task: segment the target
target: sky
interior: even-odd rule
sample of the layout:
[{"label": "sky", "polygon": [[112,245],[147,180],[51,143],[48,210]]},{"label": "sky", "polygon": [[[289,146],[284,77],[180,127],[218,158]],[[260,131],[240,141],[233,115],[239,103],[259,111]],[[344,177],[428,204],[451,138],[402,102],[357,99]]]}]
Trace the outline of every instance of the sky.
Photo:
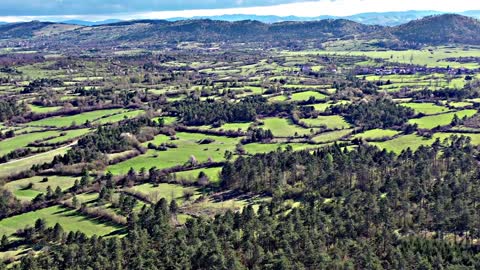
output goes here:
[{"label": "sky", "polygon": [[235,14],[288,16],[313,17],[322,15],[345,16],[368,12],[382,12],[416,10],[432,10],[446,12],[460,12],[468,10],[480,10],[480,1],[476,0],[318,0],[314,1],[296,0],[0,0],[0,21],[8,22],[37,20],[61,20],[78,19],[96,21],[115,18],[124,20],[141,19],[163,19],[179,17],[209,16]]}]

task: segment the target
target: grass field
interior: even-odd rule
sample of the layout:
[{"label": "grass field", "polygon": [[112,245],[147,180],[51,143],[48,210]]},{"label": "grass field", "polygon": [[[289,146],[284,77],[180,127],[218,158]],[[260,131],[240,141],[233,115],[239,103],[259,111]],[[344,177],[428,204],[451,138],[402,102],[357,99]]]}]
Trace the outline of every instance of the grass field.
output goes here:
[{"label": "grass field", "polygon": [[[53,192],[58,185],[63,191],[73,186],[76,179],[72,177],[54,176],[48,176],[48,182],[42,182],[43,176],[37,176],[30,178],[22,179],[6,183],[3,187],[13,193],[18,199],[25,201],[30,201],[34,198],[39,194],[46,192],[48,186],[50,186]],[[32,184],[31,188],[29,184]]]},{"label": "grass field", "polygon": [[432,90],[436,90],[444,88],[460,89],[464,87],[466,83],[464,77],[460,76],[458,77],[450,76],[440,73],[434,73],[426,75],[422,74],[407,75],[403,74],[379,75],[370,75],[365,77],[366,80],[376,82],[381,81],[386,84],[380,86],[381,90],[394,91],[398,91],[404,88],[408,88],[418,90],[420,90],[426,87]]},{"label": "grass field", "polygon": [[90,129],[86,128],[87,129],[82,129],[72,130],[66,131],[66,134],[62,136],[45,141],[45,143],[60,143],[68,141],[82,136],[86,134],[91,131]]},{"label": "grass field", "polygon": [[[206,162],[210,158],[214,161],[220,161],[224,160],[225,150],[234,151],[236,146],[239,142],[239,138],[229,138],[221,136],[215,136],[182,132],[177,133],[178,140],[171,141],[167,136],[161,134],[159,139],[156,138],[153,142],[163,142],[167,141],[176,144],[178,148],[171,148],[166,151],[149,150],[144,154],[108,167],[107,170],[109,170],[115,174],[126,174],[131,167],[137,170],[137,171],[143,167],[147,168],[156,167],[160,169],[168,168],[180,165],[186,164],[193,155],[198,162]],[[208,138],[215,140],[209,144],[199,144],[199,141]]]},{"label": "grass field", "polygon": [[404,106],[413,109],[417,114],[422,113],[426,115],[429,115],[443,113],[447,112],[450,110],[448,108],[431,103],[402,103],[399,105]]},{"label": "grass field", "polygon": [[321,103],[312,105],[316,111],[323,112],[331,106],[345,104],[349,104],[350,102],[351,101],[341,100],[335,103],[330,101],[330,102],[325,103]]},{"label": "grass field", "polygon": [[57,222],[62,226],[65,231],[80,231],[89,236],[96,235],[103,236],[120,229],[120,227],[111,224],[107,224],[80,214],[76,211],[59,206],[54,206],[3,219],[0,222],[0,235],[13,235],[17,230],[22,229],[28,226],[33,226],[36,220],[40,218],[44,219],[48,226],[54,226]]},{"label": "grass field", "polygon": [[62,127],[66,127],[72,125],[72,123],[80,124],[84,124],[87,120],[92,121],[104,116],[112,114],[119,113],[125,111],[122,109],[110,109],[108,110],[101,110],[88,112],[70,116],[63,116],[47,118],[41,120],[35,121],[28,123],[28,125],[33,126],[45,126]]},{"label": "grass field", "polygon": [[468,102],[462,101],[464,102],[449,102],[448,105],[455,108],[462,108],[470,106],[473,106],[473,103],[469,102]]},{"label": "grass field", "polygon": [[330,116],[319,116],[316,118],[301,119],[301,121],[307,124],[308,126],[313,127],[320,127],[324,126],[329,129],[342,129],[349,128],[350,126],[344,119],[344,118],[338,115],[332,115]]},{"label": "grass field", "polygon": [[423,137],[419,136],[415,134],[405,135],[388,141],[382,142],[373,142],[369,144],[374,145],[381,149],[385,149],[389,151],[393,151],[394,153],[399,154],[405,149],[409,148],[413,151],[417,150],[421,146],[431,145],[436,139],[427,139]]},{"label": "grass field", "polygon": [[286,95],[281,95],[270,98],[270,101],[276,102],[293,101],[305,101],[309,99],[309,98],[314,96],[315,100],[321,101],[319,100],[324,100],[327,96],[321,93],[314,91],[303,91],[305,92],[300,92],[294,93],[287,97]]},{"label": "grass field", "polygon": [[192,187],[184,187],[180,185],[164,183],[158,184],[160,185],[155,185],[147,183],[147,184],[138,185],[128,189],[129,191],[138,192],[148,196],[150,201],[156,202],[162,198],[164,198],[168,201],[176,200],[180,203],[184,201],[184,192],[188,191],[193,193],[195,197],[199,194],[197,189]]},{"label": "grass field", "polygon": [[293,137],[297,136],[310,135],[312,134],[311,129],[306,129],[299,126],[293,124],[290,119],[280,118],[266,118],[262,120],[265,124],[261,127],[265,129],[270,129],[275,137]]},{"label": "grass field", "polygon": [[46,107],[38,106],[31,104],[28,105],[32,112],[37,113],[45,113],[57,111],[63,107],[58,106],[50,107]]},{"label": "grass field", "polygon": [[454,62],[445,61],[444,59],[454,57],[475,57],[480,55],[480,50],[476,49],[446,48],[439,47],[430,52],[427,48],[421,50],[385,51],[319,51],[283,52],[287,55],[315,55],[319,54],[324,55],[341,55],[364,56],[371,58],[377,58],[382,59],[388,62],[421,65],[426,65],[430,67],[445,67],[449,66],[453,68],[463,67],[468,68],[478,68],[480,64],[474,63],[467,63],[465,64]]},{"label": "grass field", "polygon": [[324,100],[327,96],[321,93],[314,91],[304,91],[306,92],[301,92],[292,94],[291,96],[291,100],[294,101],[305,101],[309,99],[310,97],[314,97],[317,100]]},{"label": "grass field", "polygon": [[471,144],[474,145],[480,145],[480,134],[461,133],[435,133],[433,136],[434,139],[438,138],[442,141],[445,139],[447,139],[454,135],[458,137],[462,136],[469,137],[471,140]]},{"label": "grass field", "polygon": [[325,146],[323,145],[319,145],[303,143],[266,143],[268,144],[260,143],[250,143],[252,144],[248,144],[244,145],[244,148],[248,154],[266,153],[270,152],[275,151],[279,148],[284,151],[289,145],[294,151],[298,151],[308,149],[314,149]]},{"label": "grass field", "polygon": [[0,156],[6,155],[16,149],[23,148],[25,148],[28,144],[33,142],[37,140],[41,140],[49,137],[58,136],[60,135],[60,132],[56,131],[47,131],[45,132],[39,132],[21,135],[6,140],[0,141]]},{"label": "grass field", "polygon": [[369,130],[359,134],[355,135],[354,138],[362,138],[368,141],[369,140],[378,140],[384,138],[390,138],[399,134],[401,132],[394,130],[374,129],[373,130]]},{"label": "grass field", "polygon": [[37,164],[41,164],[51,162],[56,155],[62,155],[66,153],[69,148],[60,148],[55,150],[35,155],[30,157],[17,160],[2,164],[0,164],[0,178],[4,177],[24,171],[29,170],[31,166]]},{"label": "grass field", "polygon": [[466,116],[470,117],[476,114],[478,112],[475,110],[463,110],[461,111],[453,112],[442,114],[422,117],[422,118],[408,120],[410,124],[417,124],[419,128],[424,129],[430,129],[434,128],[438,126],[444,126],[449,125],[452,121],[454,117],[454,115],[456,115],[461,119]]},{"label": "grass field", "polygon": [[332,142],[336,141],[350,134],[353,130],[354,129],[346,129],[342,130],[334,131],[322,133],[312,138],[313,141],[317,143],[321,143]]},{"label": "grass field", "polygon": [[113,115],[108,117],[102,118],[95,121],[92,123],[99,124],[113,123],[121,121],[125,119],[137,117],[145,112],[141,110],[133,110],[135,111],[130,111],[118,114]]},{"label": "grass field", "polygon": [[199,173],[204,172],[207,176],[210,182],[211,183],[220,183],[220,179],[219,175],[222,169],[222,167],[216,167],[212,168],[205,168],[199,169],[180,172],[177,172],[176,175],[177,179],[184,179],[193,182],[197,181]]},{"label": "grass field", "polygon": [[216,128],[209,126],[201,126],[200,128],[208,130],[219,131],[235,131],[239,130],[245,132],[249,129],[248,128],[252,125],[252,122],[248,122],[246,123],[226,123],[224,124],[220,127]]},{"label": "grass field", "polygon": [[228,210],[235,211],[242,211],[244,207],[250,205],[253,207],[254,211],[258,210],[260,203],[270,201],[271,197],[255,197],[247,199],[235,198],[225,200],[215,200],[211,198],[186,206],[185,209],[190,212],[194,212],[206,216],[214,216],[215,214],[224,212]]}]

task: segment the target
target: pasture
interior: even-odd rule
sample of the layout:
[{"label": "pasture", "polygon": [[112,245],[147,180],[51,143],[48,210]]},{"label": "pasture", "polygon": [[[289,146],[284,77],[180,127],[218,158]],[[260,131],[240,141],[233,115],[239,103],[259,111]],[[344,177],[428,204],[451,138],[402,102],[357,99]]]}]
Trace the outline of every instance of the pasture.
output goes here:
[{"label": "pasture", "polygon": [[350,124],[347,123],[343,117],[338,115],[334,115],[324,116],[321,115],[315,118],[308,118],[299,120],[310,126],[309,127],[315,128],[324,127],[328,129],[345,129],[350,127]]},{"label": "pasture", "polygon": [[391,151],[399,155],[405,149],[409,148],[413,151],[417,150],[421,145],[425,146],[430,145],[436,140],[432,138],[428,139],[424,137],[415,134],[406,135],[400,136],[394,139],[383,142],[371,142],[368,144],[374,145],[381,149],[386,149],[387,151]]},{"label": "pasture", "polygon": [[[207,162],[208,160],[217,161],[224,161],[224,155],[226,150],[234,152],[235,146],[239,143],[239,139],[217,136],[180,132],[176,134],[178,140],[171,141],[166,135],[159,135],[162,142],[167,141],[176,145],[178,148],[170,148],[166,151],[149,150],[144,154],[108,167],[107,169],[115,174],[126,174],[131,167],[138,171],[143,167],[147,169],[154,167],[161,169],[169,168],[188,164],[192,157],[199,163]],[[201,141],[206,139],[213,139],[213,142],[206,144],[201,144]]]},{"label": "pasture", "polygon": [[181,203],[185,201],[185,193],[191,193],[194,197],[198,197],[199,193],[197,189],[192,187],[184,187],[180,185],[174,184],[163,183],[156,185],[148,183],[146,184],[138,185],[127,189],[128,192],[139,193],[143,194],[143,195],[148,197],[151,202],[157,202],[163,198],[169,202],[175,200]]},{"label": "pasture", "polygon": [[[119,114],[125,111],[122,109],[109,109],[107,110],[102,110],[87,112],[69,116],[59,116],[55,117],[47,118],[41,120],[29,122],[27,125],[32,126],[60,127],[67,127],[73,124],[77,124],[79,125],[84,124],[87,120],[91,122],[100,118],[108,116],[114,114]],[[121,120],[124,118],[120,119]]]},{"label": "pasture", "polygon": [[[72,177],[56,176],[50,176],[46,177],[40,176],[35,176],[35,177],[17,180],[10,182],[6,183],[4,186],[5,189],[11,192],[20,200],[25,201],[30,201],[34,198],[39,194],[46,193],[48,185],[54,191],[56,187],[60,187],[63,191],[73,186],[74,182],[79,178]],[[43,179],[48,178],[48,181],[44,182]]]},{"label": "pasture", "polygon": [[0,235],[6,235],[10,236],[19,230],[29,226],[32,227],[37,219],[45,219],[47,226],[54,226],[57,222],[62,226],[65,231],[80,231],[84,233],[88,236],[92,236],[94,235],[101,236],[113,233],[121,228],[119,226],[102,222],[97,219],[88,217],[81,214],[77,211],[60,206],[54,206],[46,208],[25,213],[0,220]]},{"label": "pasture", "polygon": [[421,114],[430,115],[444,113],[449,111],[449,109],[443,106],[438,105],[431,103],[400,103],[401,106],[407,107],[412,109],[418,114],[423,113]]},{"label": "pasture", "polygon": [[368,141],[371,140],[379,140],[385,138],[390,138],[395,136],[399,134],[400,132],[395,130],[383,129],[372,129],[356,135],[352,137],[355,138],[362,138]]},{"label": "pasture", "polygon": [[312,129],[306,129],[296,125],[291,122],[291,120],[283,118],[266,118],[261,121],[265,124],[259,127],[271,130],[275,137],[298,137],[306,135],[310,135],[316,130]]},{"label": "pasture", "polygon": [[419,128],[424,129],[432,129],[438,126],[445,126],[451,124],[452,120],[453,120],[455,115],[461,119],[465,117],[470,117],[476,114],[478,112],[475,110],[463,110],[461,111],[453,112],[435,115],[422,117],[422,118],[413,119],[409,120],[410,125],[411,124],[417,124]]},{"label": "pasture", "polygon": [[65,154],[70,147],[62,147],[48,152],[37,154],[36,155],[12,161],[6,163],[0,164],[0,178],[2,178],[28,170],[34,165],[42,164],[47,163],[52,161],[55,156]]}]

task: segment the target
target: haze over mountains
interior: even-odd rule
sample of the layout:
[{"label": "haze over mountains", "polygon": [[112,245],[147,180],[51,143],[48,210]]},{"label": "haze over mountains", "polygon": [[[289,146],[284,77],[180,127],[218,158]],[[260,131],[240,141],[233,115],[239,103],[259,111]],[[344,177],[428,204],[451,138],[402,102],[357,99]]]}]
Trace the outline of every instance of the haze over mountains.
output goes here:
[{"label": "haze over mountains", "polygon": [[74,49],[122,47],[127,48],[160,48],[169,44],[184,42],[215,43],[235,43],[252,42],[269,46],[273,45],[294,48],[302,47],[306,44],[320,44],[327,41],[336,40],[356,40],[374,42],[382,47],[393,49],[401,49],[416,48],[426,45],[440,45],[463,44],[476,45],[480,44],[480,21],[470,17],[451,14],[446,14],[427,17],[404,24],[392,27],[364,24],[344,19],[329,19],[317,21],[283,22],[270,24],[249,20],[232,22],[201,19],[197,20],[172,21],[160,20],[142,20],[121,22],[92,26],[88,26],[36,21],[24,23],[6,24],[0,26],[0,40],[11,43],[8,46],[27,45],[34,49],[45,49],[45,47],[66,50]]},{"label": "haze over mountains", "polygon": [[[236,14],[213,16],[199,16],[190,18],[184,17],[178,17],[166,19],[168,21],[174,21],[194,19],[206,19],[235,22],[233,21],[252,20],[259,21],[265,23],[273,23],[289,21],[314,21],[328,19],[345,19],[360,23],[372,25],[395,26],[407,23],[413,20],[419,19],[428,16],[446,14],[445,12],[430,10],[425,10],[421,11],[411,10],[411,11],[371,13],[362,13],[349,16],[338,16],[322,15],[315,17],[310,17],[288,16],[284,17],[280,16],[272,15],[265,16],[261,15]],[[119,19],[112,18],[110,19],[96,21],[76,19],[66,20],[52,20],[50,21],[85,26],[94,26],[114,23],[124,21]],[[471,10],[455,14],[457,14],[480,19],[480,10]],[[0,22],[0,24],[6,24],[6,22]]]},{"label": "haze over mountains", "polygon": [[[411,11],[398,12],[366,13],[362,13],[349,16],[335,16],[323,15],[315,17],[306,17],[290,16],[284,17],[272,15],[270,16],[248,15],[240,14],[232,15],[210,16],[194,17],[194,19],[207,19],[229,21],[254,20],[260,21],[266,23],[272,23],[288,21],[312,21],[328,19],[345,19],[365,24],[388,26],[395,26],[428,16],[446,14],[445,12],[435,11],[417,11],[413,10]],[[459,13],[459,15],[468,16],[480,19],[480,11],[473,10]],[[171,18],[172,21],[179,20],[184,20],[189,18]]]}]

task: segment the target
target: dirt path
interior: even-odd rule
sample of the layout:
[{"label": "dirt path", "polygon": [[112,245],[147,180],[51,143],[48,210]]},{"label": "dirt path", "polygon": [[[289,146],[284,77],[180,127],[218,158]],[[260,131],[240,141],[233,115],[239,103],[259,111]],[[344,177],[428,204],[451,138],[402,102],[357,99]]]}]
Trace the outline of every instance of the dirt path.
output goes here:
[{"label": "dirt path", "polygon": [[40,156],[46,155],[52,152],[61,150],[69,147],[74,145],[79,141],[75,141],[69,144],[52,150],[34,155],[23,158],[12,160],[5,163],[1,163],[0,165],[7,165],[18,162],[24,161],[32,158],[36,158]]}]

